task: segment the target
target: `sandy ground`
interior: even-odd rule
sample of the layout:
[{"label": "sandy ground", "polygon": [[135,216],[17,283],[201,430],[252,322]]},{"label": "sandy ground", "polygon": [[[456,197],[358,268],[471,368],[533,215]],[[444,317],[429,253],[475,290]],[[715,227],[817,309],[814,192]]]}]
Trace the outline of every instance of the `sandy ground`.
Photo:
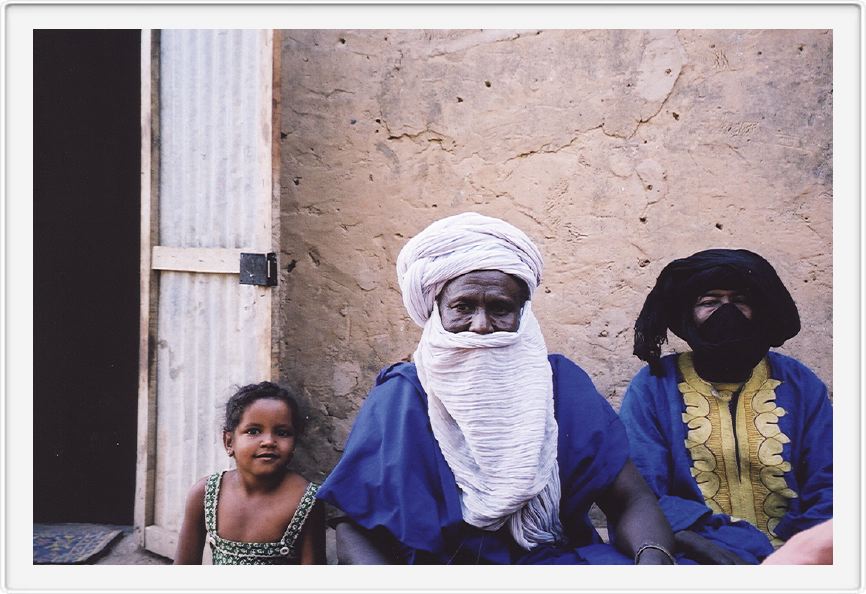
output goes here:
[{"label": "sandy ground", "polygon": [[107,550],[93,561],[92,564],[127,565],[150,565],[171,564],[171,560],[165,557],[160,556],[150,552],[138,546],[138,536],[133,532],[132,527],[124,527],[124,533],[122,537],[114,542]]},{"label": "sandy ground", "polygon": [[[108,547],[106,551],[89,563],[91,564],[130,565],[160,565],[171,564],[172,560],[158,555],[139,547],[137,537],[131,526],[112,526],[124,531],[123,536]],[[326,554],[329,564],[336,564],[336,556],[335,533],[333,529],[329,527],[326,531]],[[604,541],[608,543],[608,535],[606,527],[595,527]]]},{"label": "sandy ground", "polygon": [[[150,552],[138,546],[137,536],[131,526],[116,526],[114,527],[125,531],[122,537],[114,542],[105,552],[91,562],[90,564],[129,565],[162,565],[171,564],[172,560]],[[336,564],[335,532],[331,527],[326,530],[326,554],[329,564]],[[608,541],[607,528],[596,527],[605,542]]]},{"label": "sandy ground", "polygon": [[[124,530],[123,536],[112,544],[107,551],[91,562],[91,564],[126,565],[160,565],[171,564],[172,560],[150,552],[138,546],[137,536],[129,526],[125,527],[116,527]],[[329,564],[334,564],[336,560],[334,530],[329,528],[326,533],[326,552]]]}]

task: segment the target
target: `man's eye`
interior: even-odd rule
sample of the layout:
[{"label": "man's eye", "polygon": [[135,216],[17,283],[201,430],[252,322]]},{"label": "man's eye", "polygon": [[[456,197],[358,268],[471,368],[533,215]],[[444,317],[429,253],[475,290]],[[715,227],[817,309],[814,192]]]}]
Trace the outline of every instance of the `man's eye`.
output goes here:
[{"label": "man's eye", "polygon": [[490,312],[494,315],[499,316],[508,315],[514,312],[514,309],[510,306],[506,304],[500,304],[498,305],[494,305],[490,308]]},{"label": "man's eye", "polygon": [[468,313],[473,309],[467,304],[461,303],[457,303],[453,308],[455,310],[459,312],[460,313]]}]

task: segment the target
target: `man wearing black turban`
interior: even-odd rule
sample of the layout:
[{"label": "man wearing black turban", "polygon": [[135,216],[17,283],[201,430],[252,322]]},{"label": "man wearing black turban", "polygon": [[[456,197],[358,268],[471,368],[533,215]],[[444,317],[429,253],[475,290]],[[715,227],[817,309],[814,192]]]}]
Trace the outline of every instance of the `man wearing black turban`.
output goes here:
[{"label": "man wearing black turban", "polygon": [[[770,263],[748,250],[710,249],[670,263],[662,270],[635,323],[634,354],[649,364],[632,381],[624,397],[620,415],[627,428],[633,460],[655,492],[674,531],[678,548],[688,557],[703,563],[758,563],[791,536],[832,517],[832,409],[825,385],[806,367],[794,359],[769,350],[798,334],[801,325],[796,305]],[[661,349],[669,330],[687,342],[692,351],[661,357]]]}]

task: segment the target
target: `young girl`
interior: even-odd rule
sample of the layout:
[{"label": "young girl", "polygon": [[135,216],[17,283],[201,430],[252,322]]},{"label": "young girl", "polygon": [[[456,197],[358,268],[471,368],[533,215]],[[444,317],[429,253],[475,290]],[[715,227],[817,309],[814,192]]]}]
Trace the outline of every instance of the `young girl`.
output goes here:
[{"label": "young girl", "polygon": [[288,469],[302,423],[297,404],[286,390],[270,382],[262,382],[241,387],[227,402],[223,438],[227,455],[235,459],[237,469],[218,472],[197,482],[188,495],[174,564],[201,564],[205,540],[211,544],[214,564],[325,564],[324,516],[321,504],[316,504],[315,496],[318,486]]}]

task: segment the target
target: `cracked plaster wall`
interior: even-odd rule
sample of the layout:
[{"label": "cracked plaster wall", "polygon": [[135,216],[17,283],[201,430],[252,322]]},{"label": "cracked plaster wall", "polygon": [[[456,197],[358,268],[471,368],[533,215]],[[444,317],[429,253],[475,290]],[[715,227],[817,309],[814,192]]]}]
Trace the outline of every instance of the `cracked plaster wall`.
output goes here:
[{"label": "cracked plaster wall", "polygon": [[[279,378],[299,394],[311,421],[297,457],[311,478],[327,473],[337,460],[355,414],[381,368],[411,354],[421,333],[404,311],[394,273],[395,257],[406,240],[437,218],[469,209],[507,219],[535,238],[546,258],[546,271],[534,304],[550,350],[569,355],[589,372],[599,389],[616,407],[640,362],[631,354],[633,322],[658,273],[668,261],[710,247],[742,247],[759,252],[774,264],[800,308],[804,330],[780,350],[803,360],[830,385],[832,366],[832,37],[829,31],[378,31],[282,31],[280,277],[277,314]],[[671,348],[684,346],[674,337]]]}]

